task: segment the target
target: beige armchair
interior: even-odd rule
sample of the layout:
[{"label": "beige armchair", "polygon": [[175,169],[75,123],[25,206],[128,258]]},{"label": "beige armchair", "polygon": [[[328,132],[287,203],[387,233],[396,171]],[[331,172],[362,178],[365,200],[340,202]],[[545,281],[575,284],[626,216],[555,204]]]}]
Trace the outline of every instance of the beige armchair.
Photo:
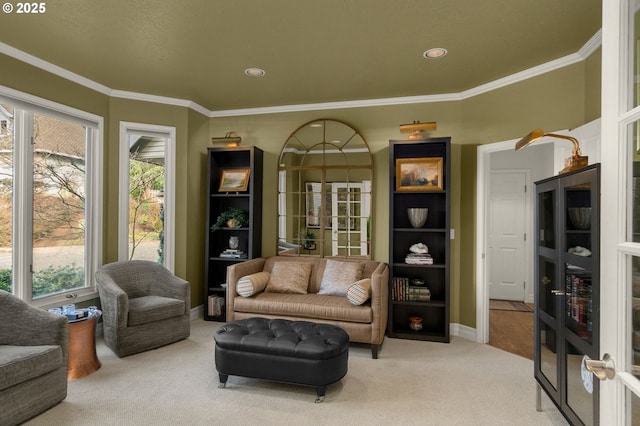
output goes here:
[{"label": "beige armchair", "polygon": [[126,356],[162,346],[187,338],[190,334],[190,286],[188,282],[177,277],[161,265],[150,261],[134,260],[111,263],[100,267],[96,273],[96,282],[100,296],[103,313],[104,331],[104,339],[107,346],[120,357]]},{"label": "beige armchair", "polygon": [[30,305],[9,293],[0,290],[0,425],[17,425],[47,410],[66,398],[67,394],[68,322],[65,316],[56,315]]}]

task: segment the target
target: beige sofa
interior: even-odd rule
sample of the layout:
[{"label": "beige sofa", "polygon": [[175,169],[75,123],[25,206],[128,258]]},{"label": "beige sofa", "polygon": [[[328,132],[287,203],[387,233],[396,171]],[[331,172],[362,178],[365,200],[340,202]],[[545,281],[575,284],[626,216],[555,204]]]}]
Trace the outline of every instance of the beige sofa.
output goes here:
[{"label": "beige sofa", "polygon": [[[388,304],[388,266],[384,263],[367,260],[358,260],[296,256],[277,256],[266,258],[259,258],[235,264],[227,269],[227,322],[253,317],[278,318],[309,321],[336,325],[344,329],[349,335],[350,341],[370,344],[373,358],[377,358],[379,348],[383,341],[387,324]],[[321,288],[327,262],[332,262],[328,269],[333,277],[338,261],[362,264],[361,281],[370,283],[370,298],[363,303],[358,305],[350,301],[352,293],[347,298],[343,295],[317,294],[326,292],[326,287]],[[286,264],[279,262],[301,262],[308,265],[303,267],[311,270],[303,292],[274,292],[272,286],[274,280],[281,271]],[[246,297],[245,285],[241,289],[242,297],[238,292],[238,280],[248,276],[253,277],[258,276],[269,281],[264,290],[259,289],[255,294]],[[351,269],[352,265],[340,263],[346,267],[339,269]],[[295,274],[287,274],[292,281]],[[270,273],[253,275],[260,272]],[[274,272],[275,266],[279,272]],[[243,282],[248,282],[246,277]]]}]

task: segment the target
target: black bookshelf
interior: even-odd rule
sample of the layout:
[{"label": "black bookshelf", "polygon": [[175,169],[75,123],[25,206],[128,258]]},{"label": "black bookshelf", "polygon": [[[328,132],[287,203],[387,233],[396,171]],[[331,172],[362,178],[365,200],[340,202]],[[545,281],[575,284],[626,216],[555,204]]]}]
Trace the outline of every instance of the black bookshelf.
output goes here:
[{"label": "black bookshelf", "polygon": [[[450,137],[413,140],[390,140],[389,257],[390,276],[389,313],[387,332],[388,337],[445,342],[450,342],[449,324],[450,320]],[[437,179],[423,183],[425,178],[419,176],[415,182],[405,182],[398,167],[410,167],[413,163],[424,165],[424,170],[440,168]],[[411,246],[419,243],[426,244],[432,264],[407,264],[407,255]],[[428,208],[427,221],[419,228],[414,228],[409,221],[407,208]],[[411,328],[412,318],[421,318],[422,329],[416,330]]]},{"label": "black bookshelf", "polygon": [[[207,148],[207,201],[205,251],[204,308],[204,320],[226,321],[225,303],[227,267],[233,264],[261,256],[262,212],[263,151],[255,147]],[[220,191],[220,183],[224,171],[235,171],[238,170],[249,170],[249,178],[247,189],[243,191]],[[246,212],[248,217],[248,223],[245,227],[233,228],[224,226],[216,230],[211,230],[219,215],[230,208],[239,208]],[[242,253],[239,258],[226,257],[222,254],[230,248],[229,239],[233,236],[238,238],[238,251]]]}]

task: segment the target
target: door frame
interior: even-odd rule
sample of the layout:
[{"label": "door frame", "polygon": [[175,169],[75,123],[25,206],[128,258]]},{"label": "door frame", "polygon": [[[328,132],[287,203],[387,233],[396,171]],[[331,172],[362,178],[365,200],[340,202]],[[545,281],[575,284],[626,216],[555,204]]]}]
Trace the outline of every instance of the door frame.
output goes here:
[{"label": "door frame", "polygon": [[[514,150],[517,139],[478,146],[477,151],[476,200],[477,207],[476,212],[476,273],[476,341],[485,344],[489,342],[489,295],[486,260],[486,253],[488,241],[488,228],[487,224],[488,212],[489,181],[491,172],[490,155],[497,152]],[[534,238],[529,238],[526,245],[527,253],[531,253],[531,245]],[[533,283],[533,278],[527,274],[529,282]],[[531,219],[527,227],[531,228]],[[532,235],[532,228],[527,234]],[[539,143],[548,143],[543,140]]]},{"label": "door frame", "polygon": [[[523,301],[526,303],[534,303],[534,295],[532,286],[533,280],[533,271],[531,267],[531,263],[525,260],[531,258],[530,254],[533,246],[530,242],[533,237],[532,232],[533,228],[531,220],[532,205],[531,190],[531,171],[528,169],[499,169],[493,170],[489,167],[488,172],[487,188],[490,188],[490,180],[491,174],[523,174],[525,178],[525,185],[526,185],[524,210],[525,218],[524,223],[525,233],[527,237],[524,243],[524,251],[525,285],[523,291]],[[487,232],[486,237],[486,244],[484,250],[485,254],[489,252],[488,247],[489,241]],[[489,200],[491,196],[491,190],[486,190],[486,200]],[[488,286],[488,278],[487,281],[487,298],[490,299],[490,292]],[[488,212],[488,202],[484,204]],[[487,267],[487,279],[490,274]],[[488,232],[488,215],[487,213],[487,230]],[[484,260],[488,260],[487,255]]]}]

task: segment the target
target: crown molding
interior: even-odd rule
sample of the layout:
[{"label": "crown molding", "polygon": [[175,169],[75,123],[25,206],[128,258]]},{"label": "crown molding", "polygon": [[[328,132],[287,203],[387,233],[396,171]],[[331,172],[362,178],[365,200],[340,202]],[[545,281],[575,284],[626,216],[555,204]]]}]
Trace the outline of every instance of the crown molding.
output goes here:
[{"label": "crown molding", "polygon": [[113,90],[101,84],[51,63],[17,49],[4,43],[0,42],[0,53],[1,53],[45,71],[78,84],[103,94],[110,96]]},{"label": "crown molding", "polygon": [[154,95],[120,90],[112,90],[110,96],[118,98],[156,103],[184,107],[192,109],[206,116],[210,115],[211,111],[192,101],[175,98]]},{"label": "crown molding", "polygon": [[218,118],[240,116],[341,109],[388,106],[411,104],[457,101],[466,99],[504,87],[583,61],[596,51],[602,45],[602,33],[600,29],[578,52],[566,56],[482,85],[457,93],[384,98],[375,99],[276,106],[212,111],[192,101],[180,99],[113,89],[22,51],[0,42],[0,53],[21,61],[38,68],[88,88],[112,97],[178,106],[189,108],[211,118]]}]

